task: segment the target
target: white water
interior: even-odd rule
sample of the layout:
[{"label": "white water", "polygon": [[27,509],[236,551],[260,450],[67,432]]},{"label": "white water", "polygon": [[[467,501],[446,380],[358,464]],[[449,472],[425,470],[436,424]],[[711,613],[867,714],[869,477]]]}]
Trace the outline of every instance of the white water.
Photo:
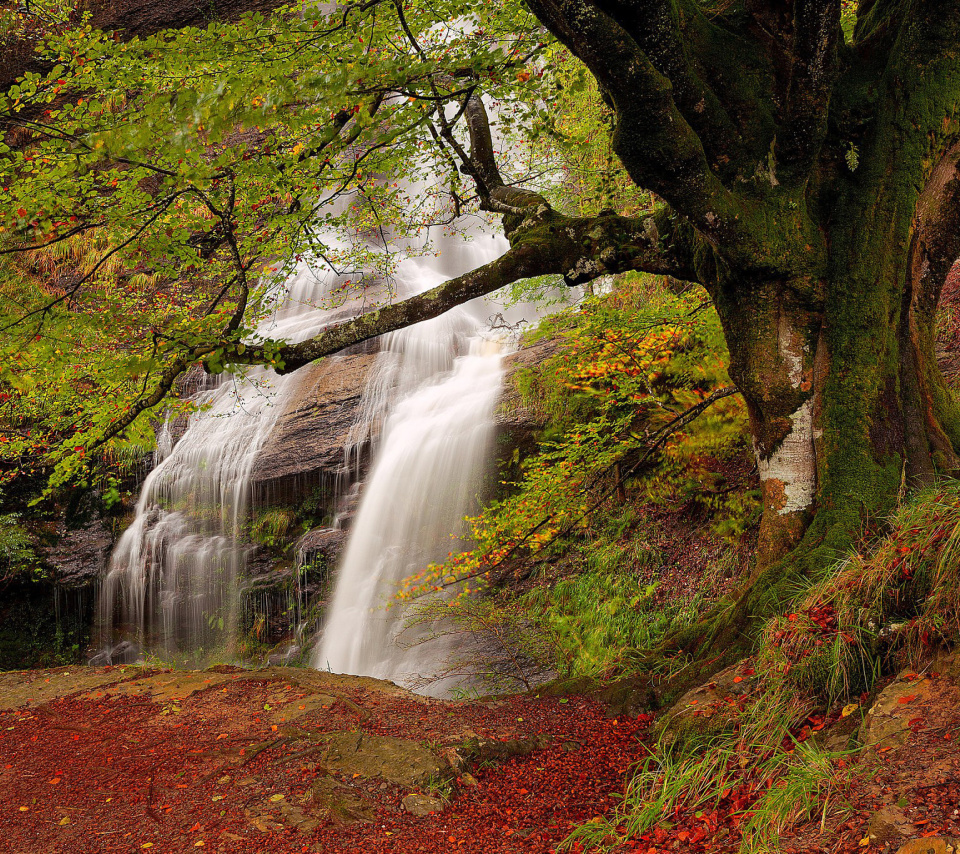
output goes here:
[{"label": "white water", "polygon": [[[381,447],[352,530],[318,666],[349,672],[401,678],[402,673],[423,671],[425,650],[400,650],[392,641],[402,621],[399,608],[386,613],[379,608],[401,578],[457,548],[450,536],[459,532],[463,515],[474,508],[477,485],[487,452],[501,376],[499,353],[477,336],[495,307],[479,299],[433,320],[384,337],[350,441],[355,447],[379,438]],[[158,464],[144,483],[133,522],[118,543],[102,587],[99,614],[102,660],[152,653],[190,663],[232,655],[244,562],[243,529],[249,514],[250,476],[256,457],[286,406],[296,405],[304,371],[280,377],[267,369],[252,369],[235,378],[213,381],[193,398],[203,409],[191,417],[186,432],[173,446],[166,426],[158,439]],[[318,274],[304,264],[285,286],[289,292],[259,331],[273,338],[299,341],[357,310],[357,305],[333,311],[320,308],[338,279]],[[507,247],[503,239],[479,235],[473,242],[441,237],[439,256],[411,257],[401,263],[394,286],[398,296],[418,292],[496,258]]]},{"label": "white water", "polygon": [[[319,669],[385,678],[410,686],[423,684],[443,671],[447,649],[439,643],[419,644],[404,632],[405,610],[392,600],[402,580],[459,549],[464,516],[475,510],[494,429],[494,408],[500,391],[503,371],[497,343],[477,337],[477,324],[466,311],[456,311],[397,336],[387,344],[394,364],[375,374],[368,394],[372,399],[382,394],[382,375],[392,372],[400,386],[407,388],[386,419],[376,460],[368,478],[340,568],[336,590],[313,664]],[[431,356],[447,362],[447,370],[430,369]],[[466,349],[466,353],[453,360],[452,354]]]},{"label": "white water", "polygon": [[[268,369],[252,368],[235,377],[204,378],[204,387],[191,399],[201,409],[190,417],[186,432],[173,446],[167,424],[158,437],[157,464],[144,483],[132,523],[118,542],[102,585],[98,613],[102,662],[148,653],[199,663],[212,654],[231,655],[239,601],[239,584],[244,564],[244,550],[240,538],[249,512],[250,474],[258,453],[286,406],[295,401],[305,373],[295,372],[281,377]],[[262,334],[291,341],[304,340],[344,313],[319,307],[339,279],[303,263],[277,295],[277,308],[259,327]]]}]

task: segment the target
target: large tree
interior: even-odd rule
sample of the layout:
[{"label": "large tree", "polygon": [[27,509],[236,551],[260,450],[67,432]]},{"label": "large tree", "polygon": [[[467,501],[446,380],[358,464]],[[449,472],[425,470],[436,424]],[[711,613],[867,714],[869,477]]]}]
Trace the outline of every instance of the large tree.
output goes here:
[{"label": "large tree", "polygon": [[[0,113],[7,135],[2,221],[5,254],[40,253],[62,241],[100,233],[126,294],[132,273],[147,267],[157,281],[185,283],[172,311],[147,299],[152,313],[113,348],[126,354],[129,375],[120,404],[85,418],[59,455],[61,467],[123,435],[141,414],[156,409],[190,365],[265,362],[286,371],[521,279],[555,273],[574,285],[611,273],[640,269],[702,284],[720,314],[730,353],[730,374],[747,402],[764,497],[757,568],[734,613],[744,618],[770,607],[785,569],[804,569],[844,549],[863,518],[889,508],[899,491],[956,469],[960,420],[934,360],[935,307],[948,270],[960,254],[960,3],[955,0],[864,0],[846,9],[840,0],[527,0],[526,9],[509,2],[363,0],[325,14],[293,10],[131,40],[121,14],[116,34],[100,34],[61,16],[36,42],[35,74],[9,90]],[[297,345],[250,339],[259,269],[324,245],[311,224],[335,195],[364,200],[338,216],[340,225],[361,228],[404,213],[388,175],[431,171],[449,189],[449,222],[478,208],[499,215],[511,247],[504,257],[420,296],[379,308]],[[551,124],[550,102],[564,48],[589,70],[611,115],[612,148],[631,180],[658,200],[654,214],[601,210],[593,216],[569,216],[513,162],[504,166],[482,96],[497,98],[525,134]],[[92,278],[85,274],[5,308],[7,348],[26,361],[24,329],[34,341],[76,320]]]}]

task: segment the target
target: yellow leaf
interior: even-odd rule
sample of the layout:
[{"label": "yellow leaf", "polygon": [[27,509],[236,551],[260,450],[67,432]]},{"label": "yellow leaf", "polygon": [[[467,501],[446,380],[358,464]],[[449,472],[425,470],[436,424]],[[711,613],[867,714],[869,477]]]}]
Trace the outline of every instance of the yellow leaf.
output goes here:
[{"label": "yellow leaf", "polygon": [[864,837],[858,843],[859,847],[866,847],[870,845],[870,837]]},{"label": "yellow leaf", "polygon": [[60,820],[59,825],[61,826],[65,826],[70,824],[71,823],[71,819],[69,817],[65,816]]},{"label": "yellow leaf", "polygon": [[278,802],[284,799],[286,795],[280,794],[274,794],[268,799],[272,802]]},{"label": "yellow leaf", "polygon": [[847,705],[842,709],[841,716],[843,717],[847,717],[859,708],[859,703],[852,703]]}]

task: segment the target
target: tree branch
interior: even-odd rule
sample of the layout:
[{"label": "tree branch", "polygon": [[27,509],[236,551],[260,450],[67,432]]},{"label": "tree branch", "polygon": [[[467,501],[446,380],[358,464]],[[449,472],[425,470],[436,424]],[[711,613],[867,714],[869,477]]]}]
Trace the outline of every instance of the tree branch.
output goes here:
[{"label": "tree branch", "polygon": [[671,81],[658,70],[632,37],[619,23],[588,0],[529,0],[529,6],[548,29],[585,63],[613,102],[617,120],[612,145],[633,180],[640,186],[651,190],[663,198],[713,243],[735,245],[741,238],[737,221],[740,207],[737,200],[712,171],[701,140],[677,106]]},{"label": "tree branch", "polygon": [[544,205],[530,212],[525,221],[511,232],[512,248],[497,260],[406,300],[385,306],[323,331],[308,341],[280,347],[278,351],[260,346],[237,347],[234,343],[225,344],[224,361],[235,363],[282,363],[277,369],[282,373],[290,372],[310,362],[383,334],[438,316],[453,307],[522,279],[546,275],[562,275],[568,285],[582,284],[605,274],[641,270],[693,281],[694,273],[685,263],[661,248],[652,218],[630,219],[611,214],[590,218],[569,218],[558,214]]},{"label": "tree branch", "polygon": [[[736,163],[745,159],[746,151],[737,128],[726,109],[691,60],[689,48],[681,30],[693,35],[691,30],[711,27],[698,4],[681,0],[597,0],[597,7],[612,17],[634,40],[660,74],[670,80],[676,105],[703,144],[715,169],[722,162]],[[681,5],[685,21],[681,24]]]}]

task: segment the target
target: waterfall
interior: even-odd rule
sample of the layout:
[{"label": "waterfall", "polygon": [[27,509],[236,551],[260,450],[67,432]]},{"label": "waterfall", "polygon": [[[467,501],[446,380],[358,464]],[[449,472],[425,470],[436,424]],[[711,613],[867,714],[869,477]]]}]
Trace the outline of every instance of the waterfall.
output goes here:
[{"label": "waterfall", "polygon": [[382,401],[388,376],[403,390],[385,420],[375,461],[365,485],[340,568],[336,588],[313,665],[319,669],[385,678],[409,685],[422,685],[443,670],[446,650],[441,642],[417,643],[415,638],[404,638],[404,609],[391,602],[401,580],[458,550],[464,516],[477,509],[477,499],[494,430],[494,407],[500,391],[503,372],[498,344],[478,337],[480,323],[468,309],[459,309],[391,336],[380,364],[368,384],[366,416]]},{"label": "waterfall", "polygon": [[[132,521],[116,545],[100,593],[97,618],[101,651],[93,662],[108,663],[151,653],[183,663],[201,663],[213,656],[230,657],[236,630],[240,580],[244,565],[243,531],[250,504],[250,474],[258,453],[285,407],[295,400],[306,371],[281,376],[266,368],[250,368],[233,375],[203,378],[191,400],[196,407],[180,440],[173,444],[169,422],[159,431],[155,467],[145,479]],[[260,334],[293,342],[309,338],[331,322],[356,311],[356,307],[322,308],[324,302],[343,279],[303,261],[289,280],[276,287],[266,300],[275,304],[259,326]]]},{"label": "waterfall", "polygon": [[[232,657],[245,559],[243,535],[250,508],[250,475],[259,452],[286,407],[295,405],[307,370],[280,376],[263,367],[220,378],[206,378],[192,400],[197,407],[179,441],[173,442],[169,423],[158,436],[157,465],[144,482],[132,523],[119,540],[102,586],[98,612],[101,652],[93,661],[107,663],[152,653],[185,665]],[[385,337],[351,439],[357,446],[379,436],[380,452],[363,497],[340,575],[339,590],[355,586],[369,595],[359,607],[339,591],[325,638],[344,637],[341,609],[364,610],[370,639],[360,645],[365,657],[393,636],[376,607],[402,574],[450,552],[463,515],[470,510],[492,427],[493,407],[500,384],[499,356],[474,338],[493,308],[481,299],[433,320]],[[327,325],[362,310],[356,303],[331,310],[322,307],[344,279],[303,263],[275,295],[276,308],[258,327],[262,335],[294,342],[311,337]],[[449,235],[436,239],[437,254],[412,255],[400,263],[390,287],[400,297],[419,292],[498,257],[506,248],[505,240],[478,233],[471,242]],[[412,490],[401,499],[404,521],[397,524],[399,505],[390,506],[391,490],[396,500],[398,479]],[[357,672],[357,665],[329,652],[331,666]],[[378,663],[380,675],[395,675],[402,662]],[[374,579],[356,576],[362,565],[377,568]],[[408,452],[418,446],[417,460]]]}]

